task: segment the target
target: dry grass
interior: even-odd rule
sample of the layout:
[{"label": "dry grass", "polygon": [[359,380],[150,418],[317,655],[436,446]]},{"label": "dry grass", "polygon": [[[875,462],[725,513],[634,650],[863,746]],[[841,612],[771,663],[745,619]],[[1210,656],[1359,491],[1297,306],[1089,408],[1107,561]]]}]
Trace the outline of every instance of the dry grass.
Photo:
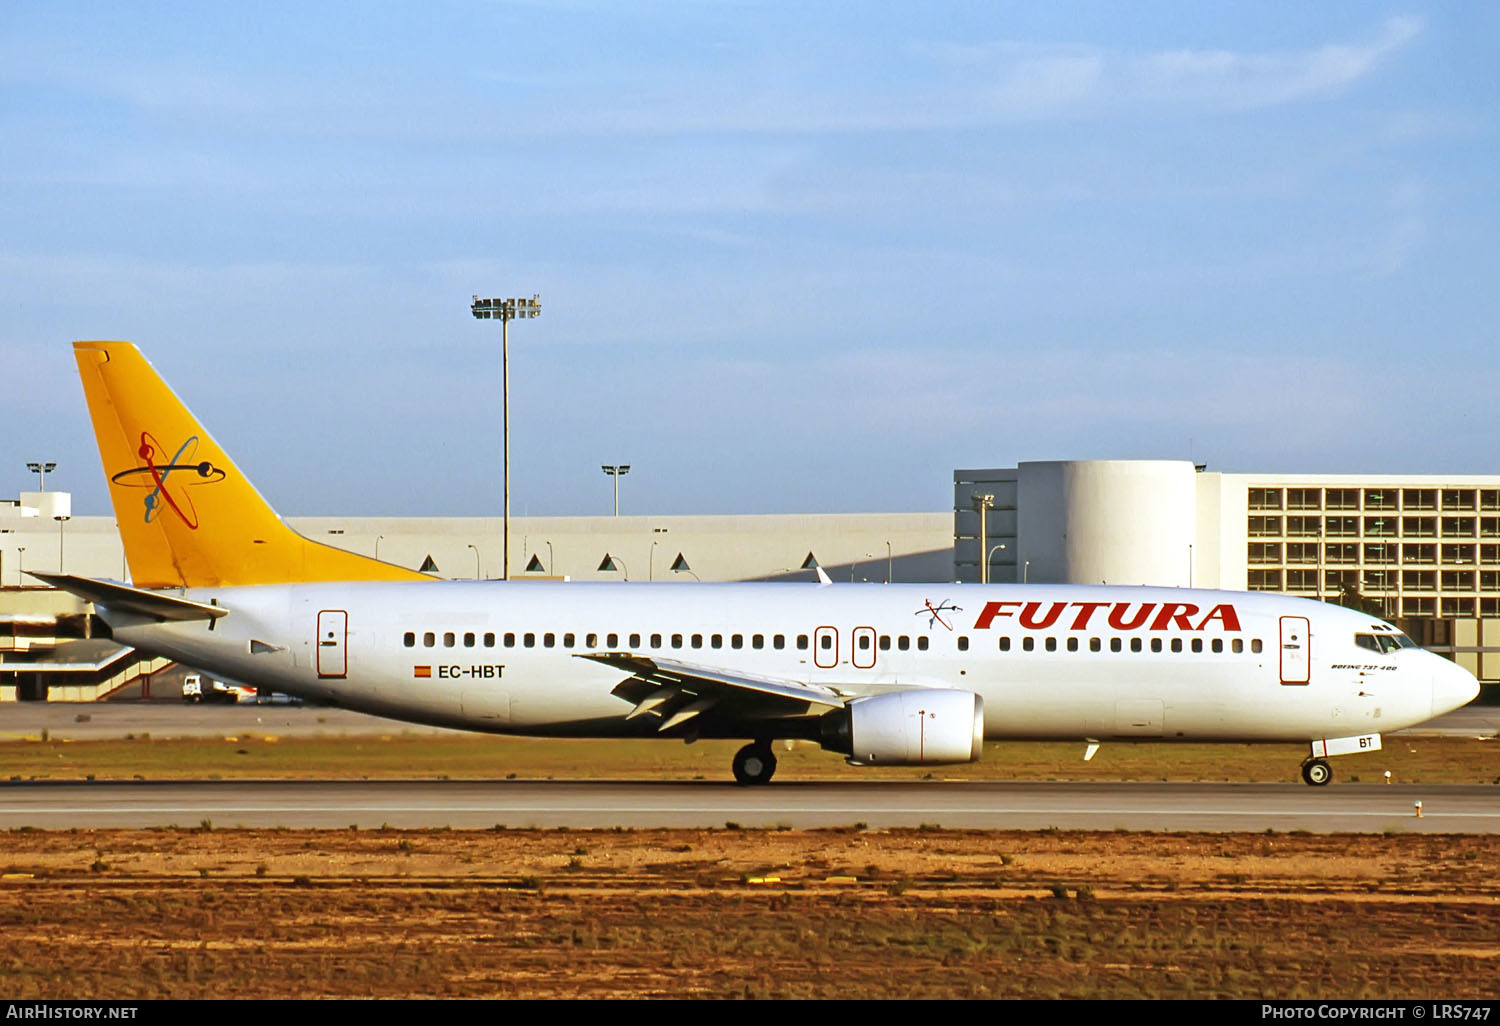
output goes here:
[{"label": "dry grass", "polygon": [[200,831],[16,831],[5,836],[6,878],[0,882],[0,987],[11,999],[373,996],[518,997],[1099,997],[1496,998],[1493,960],[1500,955],[1500,852],[1489,838],[1429,836],[1186,835],[924,831]]},{"label": "dry grass", "polygon": [[[728,779],[731,757],[741,743],[707,741],[689,746],[673,741],[534,740],[477,735],[437,736],[396,733],[356,738],[284,737],[248,733],[221,739],[70,741],[13,741],[0,743],[0,779],[80,779],[291,778],[352,779],[406,778],[639,779],[643,778]],[[851,768],[839,757],[806,743],[778,753],[777,780],[882,779],[1068,780],[1295,781],[1306,747],[1293,745],[1105,744],[1092,762],[1082,762],[1082,743],[987,743],[982,761],[967,766]],[[1446,737],[1392,737],[1381,752],[1332,760],[1339,781],[1379,782],[1387,769],[1402,783],[1490,783],[1500,780],[1500,742]]]}]

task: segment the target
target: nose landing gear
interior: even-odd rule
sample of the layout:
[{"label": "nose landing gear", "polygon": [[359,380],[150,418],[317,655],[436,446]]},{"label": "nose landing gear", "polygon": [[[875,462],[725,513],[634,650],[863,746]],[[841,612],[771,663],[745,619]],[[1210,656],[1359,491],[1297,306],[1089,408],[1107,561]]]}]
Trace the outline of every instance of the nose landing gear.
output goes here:
[{"label": "nose landing gear", "polygon": [[1330,765],[1322,759],[1309,759],[1301,765],[1301,772],[1302,778],[1306,784],[1314,786],[1324,786],[1330,782],[1333,775]]},{"label": "nose landing gear", "polygon": [[733,772],[737,783],[743,786],[762,785],[770,781],[775,771],[777,763],[769,743],[758,741],[741,748],[733,759]]}]

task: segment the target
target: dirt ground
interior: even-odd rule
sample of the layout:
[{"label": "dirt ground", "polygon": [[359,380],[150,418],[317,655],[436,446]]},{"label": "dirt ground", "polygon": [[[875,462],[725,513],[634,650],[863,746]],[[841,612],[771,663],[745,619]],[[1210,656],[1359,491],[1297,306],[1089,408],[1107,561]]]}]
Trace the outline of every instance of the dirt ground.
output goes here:
[{"label": "dirt ground", "polygon": [[1494,964],[1500,956],[1500,846],[1480,836],[900,831],[225,831],[11,831],[0,854],[0,991],[10,998],[407,997],[1213,997],[1497,999]]}]

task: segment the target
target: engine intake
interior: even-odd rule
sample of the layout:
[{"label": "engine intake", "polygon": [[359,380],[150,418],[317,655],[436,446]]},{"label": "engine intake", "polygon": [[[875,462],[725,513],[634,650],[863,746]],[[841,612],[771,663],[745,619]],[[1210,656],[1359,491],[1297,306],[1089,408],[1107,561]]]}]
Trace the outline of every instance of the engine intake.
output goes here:
[{"label": "engine intake", "polygon": [[983,701],[976,693],[947,689],[917,689],[855,699],[843,708],[826,714],[821,721],[821,746],[845,754],[854,765],[910,765],[971,762],[980,759],[984,734]]}]

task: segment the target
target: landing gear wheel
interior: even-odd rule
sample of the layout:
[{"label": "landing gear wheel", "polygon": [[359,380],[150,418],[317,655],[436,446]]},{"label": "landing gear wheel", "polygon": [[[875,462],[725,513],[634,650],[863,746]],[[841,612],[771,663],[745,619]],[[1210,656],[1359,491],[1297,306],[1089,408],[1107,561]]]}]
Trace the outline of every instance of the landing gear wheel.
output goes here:
[{"label": "landing gear wheel", "polygon": [[769,744],[757,742],[743,747],[736,755],[733,761],[733,772],[737,783],[744,786],[765,784],[770,781],[775,771],[777,763]]},{"label": "landing gear wheel", "polygon": [[1323,786],[1329,783],[1333,776],[1331,768],[1327,762],[1317,758],[1304,763],[1301,769],[1303,781],[1311,786]]}]

